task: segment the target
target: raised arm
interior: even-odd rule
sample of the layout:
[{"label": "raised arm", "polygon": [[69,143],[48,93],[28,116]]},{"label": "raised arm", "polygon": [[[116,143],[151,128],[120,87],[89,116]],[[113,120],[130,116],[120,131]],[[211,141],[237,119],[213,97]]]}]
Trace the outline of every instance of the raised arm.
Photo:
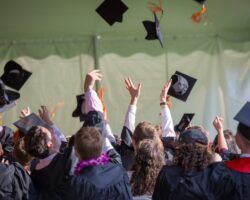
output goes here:
[{"label": "raised arm", "polygon": [[125,85],[130,95],[130,103],[125,117],[124,126],[121,134],[121,138],[125,143],[127,146],[131,146],[132,144],[132,135],[135,128],[135,121],[137,106],[138,99],[140,95],[141,83],[138,84],[136,88],[130,78],[125,78]]},{"label": "raised arm", "polygon": [[174,127],[170,111],[169,107],[167,105],[167,94],[171,85],[172,81],[171,78],[164,86],[160,95],[160,99],[161,113],[161,122],[163,134],[162,136],[165,137],[176,137],[175,130],[174,132]]},{"label": "raised arm", "polygon": [[90,111],[98,111],[103,113],[103,106],[95,90],[93,89],[95,85],[96,81],[101,81],[102,76],[100,72],[100,70],[91,70],[86,76],[84,85],[85,99],[85,100],[82,106],[82,111],[86,111],[84,112],[87,113]]}]

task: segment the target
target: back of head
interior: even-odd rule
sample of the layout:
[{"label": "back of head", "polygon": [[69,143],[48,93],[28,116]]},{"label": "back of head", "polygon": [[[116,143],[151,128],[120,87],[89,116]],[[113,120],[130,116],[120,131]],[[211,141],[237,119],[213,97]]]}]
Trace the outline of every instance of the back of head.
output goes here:
[{"label": "back of head", "polygon": [[153,193],[154,187],[158,174],[162,167],[165,163],[164,156],[164,152],[162,148],[160,147],[158,142],[150,139],[144,139],[139,143],[137,153],[135,159],[135,163],[133,167],[133,173],[131,179],[132,189],[133,195],[141,195],[150,193],[151,194]]},{"label": "back of head", "polygon": [[174,165],[178,166],[182,168],[184,172],[197,171],[199,171],[205,169],[210,162],[211,160],[211,155],[208,151],[208,140],[206,136],[203,132],[197,129],[189,129],[181,133],[181,134],[179,138],[179,144],[176,146],[174,158]]},{"label": "back of head", "polygon": [[103,141],[102,137],[100,133],[96,128],[92,127],[82,127],[75,135],[75,148],[81,160],[87,160],[93,158],[99,157],[101,155],[102,149]]},{"label": "back of head", "polygon": [[22,138],[17,141],[16,142],[14,146],[13,154],[16,161],[20,163],[22,166],[26,166],[29,165],[32,159],[31,155],[30,155],[25,151],[24,146],[24,139]]},{"label": "back of head", "polygon": [[[237,133],[236,138],[239,133],[240,134],[241,140],[241,142],[245,143],[244,144],[244,148],[250,149],[250,127],[245,125],[241,123],[239,123],[237,128],[237,132],[238,134]],[[241,148],[243,146],[240,144],[238,144],[240,142],[236,140],[237,143],[239,147]],[[243,150],[242,148],[241,150]]]},{"label": "back of head", "polygon": [[49,138],[49,133],[50,133],[46,128],[39,126],[33,126],[24,137],[25,149],[30,155],[36,158],[43,159],[49,156],[49,148],[48,144],[51,140],[50,136]]},{"label": "back of head", "polygon": [[134,131],[133,138],[134,141],[136,145],[138,145],[140,141],[144,140],[145,139],[149,139],[153,140],[157,138],[159,138],[158,133],[154,126],[150,123],[145,121],[144,122],[140,122],[136,127]]}]

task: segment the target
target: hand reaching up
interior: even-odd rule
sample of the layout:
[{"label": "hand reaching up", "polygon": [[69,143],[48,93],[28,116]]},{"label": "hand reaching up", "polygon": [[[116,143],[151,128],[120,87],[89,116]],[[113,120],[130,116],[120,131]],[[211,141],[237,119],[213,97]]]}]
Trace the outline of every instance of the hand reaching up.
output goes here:
[{"label": "hand reaching up", "polygon": [[166,84],[164,86],[160,95],[160,102],[162,103],[166,103],[167,99],[167,94],[171,85],[172,81],[172,79],[171,79],[169,80],[168,80]]},{"label": "hand reaching up", "polygon": [[214,119],[213,124],[218,133],[223,133],[223,118],[218,116],[216,116],[215,121]]},{"label": "hand reaching up", "polygon": [[86,76],[84,86],[84,92],[88,91],[89,90],[93,89],[94,86],[96,81],[101,81],[102,76],[100,72],[100,70],[93,70],[89,72]]},{"label": "hand reaching up", "polygon": [[125,84],[126,88],[129,92],[131,99],[131,100],[130,104],[132,105],[136,105],[137,103],[137,101],[140,95],[141,83],[138,84],[137,87],[135,87],[131,79],[129,78],[125,78]]},{"label": "hand reaching up", "polygon": [[22,108],[21,113],[19,117],[21,119],[26,117],[31,114],[31,111],[29,107],[27,107],[23,109]]},{"label": "hand reaching up", "polygon": [[53,123],[51,119],[51,115],[49,111],[46,106],[41,106],[41,109],[38,110],[40,118],[44,120],[47,124],[51,126],[52,124],[53,126]]}]

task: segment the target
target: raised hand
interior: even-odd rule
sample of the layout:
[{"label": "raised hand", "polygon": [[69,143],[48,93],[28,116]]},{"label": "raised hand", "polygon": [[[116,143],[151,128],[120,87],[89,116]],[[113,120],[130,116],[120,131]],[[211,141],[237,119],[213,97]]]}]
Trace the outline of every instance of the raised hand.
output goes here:
[{"label": "raised hand", "polygon": [[89,72],[86,76],[84,86],[84,90],[85,92],[89,90],[93,89],[94,86],[96,81],[101,81],[102,75],[100,72],[100,70],[93,70]]},{"label": "raised hand", "polygon": [[219,133],[223,132],[223,118],[218,116],[217,115],[214,121],[213,120],[213,125],[217,131]]},{"label": "raised hand", "polygon": [[129,78],[125,78],[125,84],[126,88],[129,92],[131,99],[131,100],[130,104],[132,105],[136,105],[137,103],[137,101],[140,95],[141,85],[141,83],[138,84],[137,87],[135,87],[131,79]]},{"label": "raised hand", "polygon": [[46,106],[40,106],[42,107],[38,110],[40,118],[44,120],[48,125],[53,125],[53,123],[51,119],[51,115],[49,111]]},{"label": "raised hand", "polygon": [[160,95],[160,102],[162,103],[166,103],[167,99],[167,94],[171,85],[172,81],[172,79],[171,79],[169,80],[168,80],[166,84],[164,86]]},{"label": "raised hand", "polygon": [[21,113],[19,117],[21,119],[25,117],[26,117],[31,114],[31,111],[29,107],[27,107],[23,109],[22,108]]}]

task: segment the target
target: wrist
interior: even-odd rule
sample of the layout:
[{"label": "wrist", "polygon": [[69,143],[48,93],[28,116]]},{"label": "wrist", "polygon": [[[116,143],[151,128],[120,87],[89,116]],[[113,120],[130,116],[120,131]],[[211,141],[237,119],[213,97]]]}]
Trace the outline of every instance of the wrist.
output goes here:
[{"label": "wrist", "polygon": [[132,98],[131,97],[130,105],[136,105],[138,100],[138,98],[136,97]]}]

